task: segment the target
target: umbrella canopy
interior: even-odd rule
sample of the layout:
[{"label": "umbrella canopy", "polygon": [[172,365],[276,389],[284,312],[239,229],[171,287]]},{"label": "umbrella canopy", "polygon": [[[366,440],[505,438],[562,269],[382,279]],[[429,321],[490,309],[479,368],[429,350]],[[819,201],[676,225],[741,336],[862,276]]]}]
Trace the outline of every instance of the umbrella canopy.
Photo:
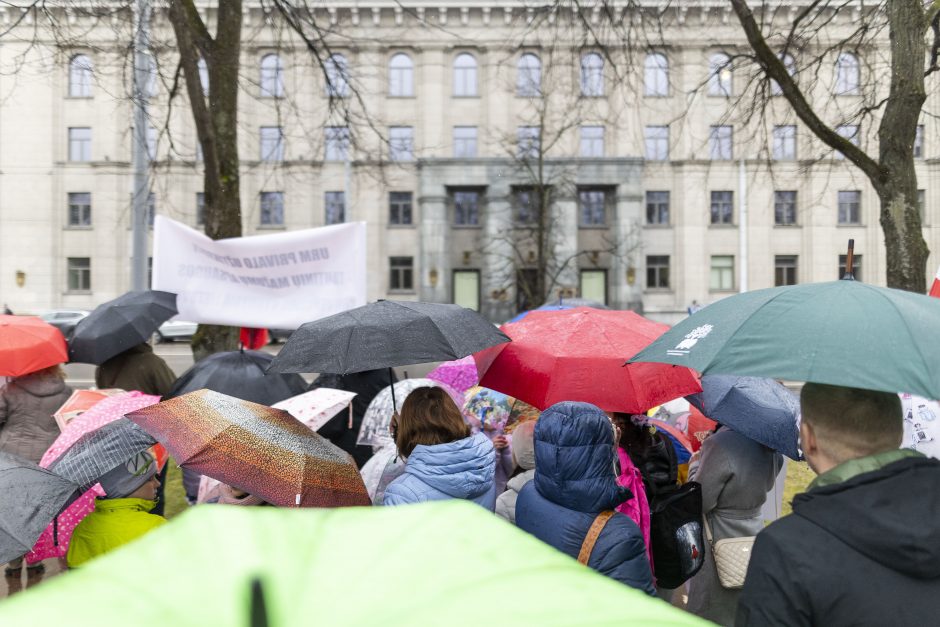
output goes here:
[{"label": "umbrella canopy", "polygon": [[690,405],[689,411],[683,412],[676,416],[674,422],[688,438],[692,446],[694,452],[700,450],[702,444],[707,437],[718,427],[716,422],[706,417],[699,409],[694,406]]},{"label": "umbrella canopy", "polygon": [[0,451],[0,492],[3,496],[0,506],[0,563],[4,563],[21,556],[28,551],[46,526],[71,499],[78,496],[78,485],[54,473],[28,461]]},{"label": "umbrella canopy", "polygon": [[76,325],[69,342],[69,353],[72,361],[85,363],[100,364],[130,348],[149,340],[159,326],[178,313],[176,305],[176,294],[152,290],[129,292],[98,307]]},{"label": "umbrella canopy", "polygon": [[460,359],[442,363],[429,373],[426,378],[443,383],[458,392],[462,393],[478,384],[478,375],[475,362],[472,356],[468,356]]},{"label": "umbrella canopy", "polygon": [[667,326],[646,319],[630,311],[605,311],[581,306],[572,310],[533,312],[520,322],[505,325],[501,328],[512,339],[510,343],[480,352],[475,357],[483,386],[503,392],[541,409],[562,401],[590,402],[604,410],[639,414],[667,400],[700,391],[695,375],[689,369],[639,363],[623,368],[623,351],[634,352],[647,345],[668,330]]},{"label": "umbrella canopy", "polygon": [[0,315],[0,376],[17,377],[68,361],[68,353],[64,337],[58,329],[37,317],[27,316]]},{"label": "umbrella canopy", "polygon": [[314,431],[317,430],[342,410],[351,408],[351,403],[357,393],[321,387],[290,398],[272,405],[276,409],[282,409]]},{"label": "umbrella canopy", "polygon": [[708,375],[702,378],[702,392],[688,397],[689,401],[705,414],[720,423],[745,436],[798,461],[803,458],[799,447],[799,427],[800,407],[798,398],[784,386],[771,379],[725,375]]},{"label": "umbrella canopy", "polygon": [[76,440],[54,461],[49,464],[48,468],[58,474],[78,484],[84,492],[96,484],[101,476],[138,454],[157,444],[156,440],[140,427],[125,418],[119,418],[97,429],[84,434]]},{"label": "umbrella canopy", "polygon": [[121,389],[114,388],[108,389],[95,389],[75,390],[69,398],[53,415],[59,427],[60,431],[64,431],[67,425],[77,417],[104,399],[113,396],[124,393]]},{"label": "umbrella canopy", "polygon": [[511,433],[520,422],[537,420],[540,412],[531,405],[500,392],[479,386],[475,386],[465,392],[465,401],[462,407],[462,411],[466,419],[474,428],[499,433]]},{"label": "umbrella canopy", "polygon": [[439,387],[445,390],[451,397],[459,409],[463,404],[463,396],[440,382],[425,378],[401,380],[394,385],[394,403],[393,399],[392,386],[388,386],[376,395],[366,410],[360,427],[357,445],[364,446],[372,446],[377,449],[393,443],[389,428],[393,413],[399,408],[409,394],[415,389],[422,387]]},{"label": "umbrella canopy", "polygon": [[877,287],[850,280],[835,281],[766,289],[734,295],[714,303],[681,322],[644,349],[630,357],[630,363],[653,362],[686,366],[704,374],[727,374],[813,382],[891,392],[906,391],[932,398],[940,398],[940,351],[926,349],[927,338],[940,337],[940,300],[900,290]]},{"label": "umbrella canopy", "polygon": [[196,363],[179,377],[166,398],[170,399],[202,389],[207,389],[244,400],[269,406],[303,393],[306,388],[306,382],[298,374],[265,374],[273,359],[270,354],[261,351],[240,350],[216,353],[205,358]]},{"label": "umbrella canopy", "polygon": [[250,493],[272,504],[283,506],[328,507],[371,504],[364,485],[351,457],[284,411],[207,390],[200,390],[130,413],[127,417],[151,433],[164,444],[179,464]]},{"label": "umbrella canopy", "polygon": [[268,508],[197,507],[125,547],[0,603],[0,625],[59,625],[66,610],[70,627],[128,624],[130,616],[135,627],[196,627],[244,627],[250,624],[252,581],[261,581],[268,627],[305,624],[335,627],[437,625],[472,627],[488,624],[552,627],[579,625],[631,627],[653,625],[664,627],[707,625],[705,621],[593,571],[479,507],[459,500],[401,507],[300,510]]},{"label": "umbrella canopy", "polygon": [[288,340],[271,365],[270,370],[276,372],[325,372],[342,374],[361,371],[437,361],[459,359],[488,347],[507,342],[508,338],[478,313],[457,305],[383,300],[302,325]]}]

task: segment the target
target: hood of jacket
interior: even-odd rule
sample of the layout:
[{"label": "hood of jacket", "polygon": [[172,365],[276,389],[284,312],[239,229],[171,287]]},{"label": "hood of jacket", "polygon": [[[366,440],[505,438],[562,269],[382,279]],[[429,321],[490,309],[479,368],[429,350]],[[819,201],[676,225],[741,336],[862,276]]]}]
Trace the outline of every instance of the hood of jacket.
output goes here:
[{"label": "hood of jacket", "polygon": [[507,491],[511,490],[517,493],[530,481],[534,478],[535,472],[534,468],[517,475],[508,480],[506,485]]},{"label": "hood of jacket", "polygon": [[576,511],[594,513],[614,508],[632,496],[629,490],[618,485],[615,470],[616,450],[612,424],[604,412],[592,404],[562,401],[544,410],[537,421],[534,435],[536,464],[534,482],[539,493],[550,501]]},{"label": "hood of jacket", "polygon": [[527,421],[518,425],[512,432],[511,453],[514,461],[518,466],[527,471],[535,468],[534,433],[536,423],[532,421]]},{"label": "hood of jacket", "polygon": [[855,550],[887,568],[911,577],[926,579],[940,578],[940,510],[940,460],[919,456],[905,458],[873,471],[857,475],[844,482],[814,488],[795,497],[793,503],[794,513],[818,525]]},{"label": "hood of jacket", "polygon": [[424,445],[417,445],[407,459],[404,473],[412,475],[433,488],[454,498],[473,499],[491,489],[494,481],[496,459],[494,445],[483,433],[478,434],[449,443],[428,446]]},{"label": "hood of jacket", "polygon": [[15,379],[15,384],[30,394],[37,397],[44,397],[53,396],[61,394],[65,391],[66,387],[65,381],[56,375],[46,373],[41,375],[37,374],[29,375]]}]

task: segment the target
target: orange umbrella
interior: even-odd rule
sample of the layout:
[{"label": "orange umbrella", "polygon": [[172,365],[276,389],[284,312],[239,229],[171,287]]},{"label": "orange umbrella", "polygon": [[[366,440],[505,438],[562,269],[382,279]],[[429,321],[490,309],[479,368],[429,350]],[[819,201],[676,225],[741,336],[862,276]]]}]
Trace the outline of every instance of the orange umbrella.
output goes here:
[{"label": "orange umbrella", "polygon": [[58,329],[36,317],[26,316],[0,315],[0,376],[17,377],[68,361],[67,349],[64,337]]}]

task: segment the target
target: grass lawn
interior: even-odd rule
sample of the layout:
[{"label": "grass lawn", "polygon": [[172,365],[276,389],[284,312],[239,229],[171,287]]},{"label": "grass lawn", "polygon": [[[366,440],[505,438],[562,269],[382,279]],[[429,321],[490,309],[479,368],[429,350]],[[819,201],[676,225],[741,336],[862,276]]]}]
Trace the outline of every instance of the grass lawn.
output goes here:
[{"label": "grass lawn", "polygon": [[794,496],[804,491],[810,482],[814,479],[816,475],[805,462],[795,462],[788,459],[787,466],[787,474],[784,493],[784,502],[782,508],[782,514],[787,515],[792,512],[791,501]]},{"label": "grass lawn", "polygon": [[188,508],[182,481],[182,474],[181,469],[171,457],[168,462],[169,466],[167,476],[164,497],[166,501],[164,513],[166,518],[172,518]]}]

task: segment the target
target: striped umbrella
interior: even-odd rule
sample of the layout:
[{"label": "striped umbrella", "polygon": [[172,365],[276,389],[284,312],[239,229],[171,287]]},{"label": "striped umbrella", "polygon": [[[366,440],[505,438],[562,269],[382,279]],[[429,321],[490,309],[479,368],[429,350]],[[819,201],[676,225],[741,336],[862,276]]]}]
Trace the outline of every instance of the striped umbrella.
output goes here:
[{"label": "striped umbrella", "polygon": [[203,389],[128,414],[127,418],[145,429],[164,445],[179,464],[259,497],[269,503],[282,506],[327,507],[371,504],[361,477],[351,457],[284,411]]},{"label": "striped umbrella", "polygon": [[120,418],[80,437],[57,459],[49,465],[48,469],[80,485],[83,492],[98,483],[99,478],[114,468],[155,445],[156,441],[144,429],[125,418]]}]

